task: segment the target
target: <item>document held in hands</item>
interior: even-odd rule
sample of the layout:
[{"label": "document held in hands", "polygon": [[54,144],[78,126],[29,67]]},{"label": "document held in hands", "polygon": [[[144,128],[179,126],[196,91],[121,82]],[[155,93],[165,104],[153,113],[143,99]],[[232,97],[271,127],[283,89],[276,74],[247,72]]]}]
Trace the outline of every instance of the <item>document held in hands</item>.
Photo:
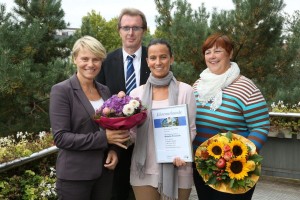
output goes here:
[{"label": "document held in hands", "polygon": [[152,109],[152,117],[153,121],[154,137],[156,157],[158,163],[172,163],[175,157],[179,157],[186,162],[193,162],[191,139],[189,123],[188,112],[186,103],[181,105],[179,105],[162,108]]}]

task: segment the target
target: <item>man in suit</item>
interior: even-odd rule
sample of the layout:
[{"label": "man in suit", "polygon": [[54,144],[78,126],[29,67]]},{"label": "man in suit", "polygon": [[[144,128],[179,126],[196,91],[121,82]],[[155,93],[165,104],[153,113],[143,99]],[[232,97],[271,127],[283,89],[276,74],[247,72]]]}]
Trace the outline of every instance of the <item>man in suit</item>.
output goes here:
[{"label": "man in suit", "polygon": [[[102,65],[101,70],[96,79],[99,82],[109,87],[112,95],[116,94],[120,91],[125,91],[128,95],[132,87],[129,91],[126,87],[127,65],[129,61],[127,57],[131,56],[133,60],[133,64],[135,77],[135,86],[137,87],[140,85],[145,84],[149,76],[150,72],[146,62],[146,55],[147,57],[146,47],[142,46],[142,40],[144,35],[147,30],[147,22],[144,14],[139,10],[131,8],[125,8],[120,13],[118,21],[118,28],[119,34],[122,40],[122,47],[108,54]],[[130,167],[133,144],[126,150],[121,150],[121,153],[118,164],[115,170],[113,188],[113,200],[127,200],[130,196],[130,199],[135,199],[130,184]]]}]

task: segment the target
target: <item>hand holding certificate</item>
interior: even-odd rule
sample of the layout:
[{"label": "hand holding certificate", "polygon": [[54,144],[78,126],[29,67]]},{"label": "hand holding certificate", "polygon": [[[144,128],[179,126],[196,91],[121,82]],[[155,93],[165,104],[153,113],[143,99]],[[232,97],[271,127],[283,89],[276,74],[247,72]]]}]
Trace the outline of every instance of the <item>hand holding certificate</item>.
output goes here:
[{"label": "hand holding certificate", "polygon": [[187,105],[183,103],[183,105],[172,106],[164,108],[152,109],[152,117],[153,121],[154,137],[156,156],[158,163],[173,163],[174,158],[178,157],[187,162],[193,162],[191,143],[190,130],[188,118]]}]

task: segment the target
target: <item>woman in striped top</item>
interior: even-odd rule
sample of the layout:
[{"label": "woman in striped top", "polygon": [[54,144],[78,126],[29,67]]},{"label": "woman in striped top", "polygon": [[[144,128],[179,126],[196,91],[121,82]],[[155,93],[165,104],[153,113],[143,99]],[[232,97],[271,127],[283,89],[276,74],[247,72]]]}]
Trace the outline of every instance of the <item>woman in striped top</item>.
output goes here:
[{"label": "woman in striped top", "polygon": [[[233,44],[227,36],[218,33],[212,35],[207,38],[202,47],[202,52],[204,56],[207,67],[200,75],[200,78],[193,84],[194,93],[197,103],[196,128],[197,133],[193,143],[194,152],[200,144],[211,137],[219,133],[231,131],[236,134],[242,135],[252,141],[256,145],[258,152],[267,140],[267,135],[269,131],[269,116],[266,102],[262,94],[252,81],[244,76],[240,75],[240,69],[236,63],[230,61],[233,53]],[[195,185],[199,199],[212,200],[251,200],[254,191],[254,187],[244,194],[235,194],[223,193],[213,189],[206,185],[194,165],[194,179]]]}]

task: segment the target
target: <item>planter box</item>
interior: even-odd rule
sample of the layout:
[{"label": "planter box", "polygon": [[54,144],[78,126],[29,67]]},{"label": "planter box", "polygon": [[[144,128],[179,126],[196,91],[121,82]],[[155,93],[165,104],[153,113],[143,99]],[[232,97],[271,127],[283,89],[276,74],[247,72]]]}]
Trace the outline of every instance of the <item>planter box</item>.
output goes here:
[{"label": "planter box", "polygon": [[299,137],[300,138],[298,135],[299,135],[300,135],[300,134],[293,134],[292,132],[292,128],[284,128],[272,126],[271,125],[270,130],[268,136],[269,137],[287,138],[291,138],[294,136],[292,135],[297,135],[297,137]]},{"label": "planter box", "polygon": [[261,150],[260,153],[263,157],[262,166],[262,175],[287,178],[298,179],[300,180],[300,140],[296,138],[300,135],[298,134],[293,134],[291,138],[287,138],[269,137],[266,143]]}]

